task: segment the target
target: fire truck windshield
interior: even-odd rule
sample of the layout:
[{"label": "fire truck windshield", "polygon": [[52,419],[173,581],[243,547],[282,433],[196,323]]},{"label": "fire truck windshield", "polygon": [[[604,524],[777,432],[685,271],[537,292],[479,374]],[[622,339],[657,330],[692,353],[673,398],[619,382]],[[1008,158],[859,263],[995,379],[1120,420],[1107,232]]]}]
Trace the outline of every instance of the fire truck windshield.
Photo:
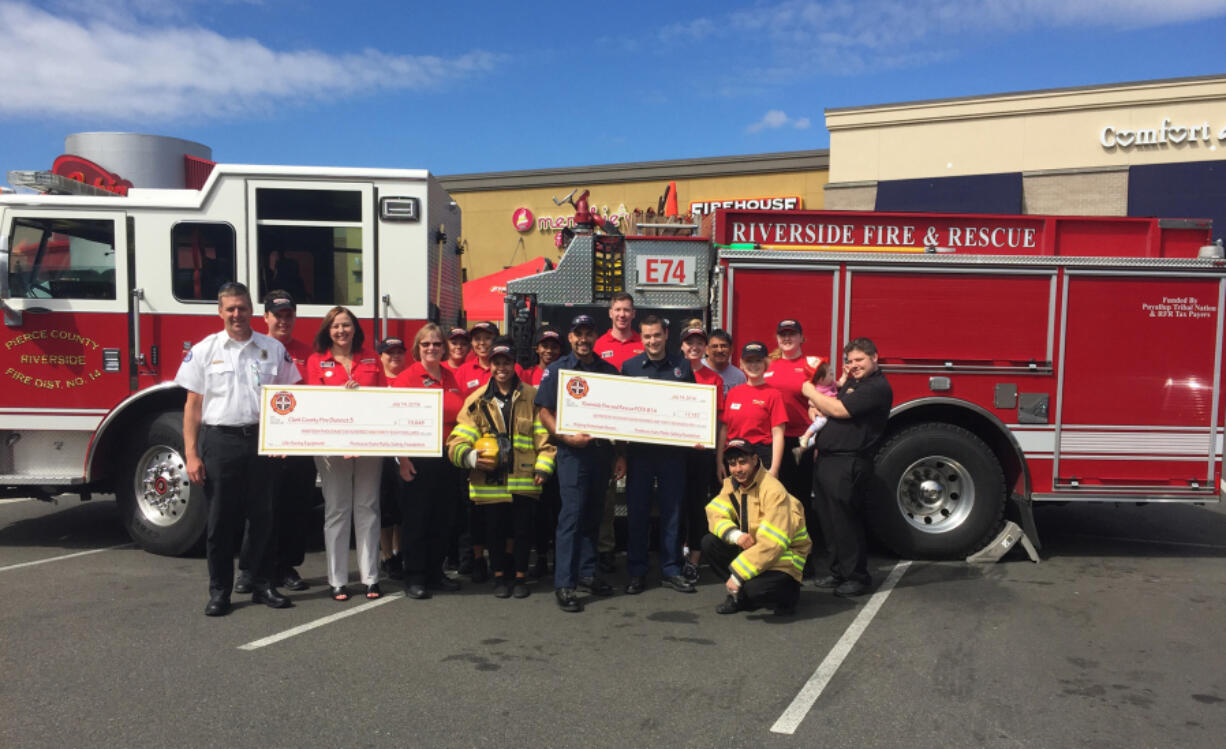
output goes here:
[{"label": "fire truck windshield", "polygon": [[10,244],[9,286],[11,297],[42,299],[114,299],[116,295],[115,274],[114,221],[98,219],[46,219],[20,218],[15,221]]}]

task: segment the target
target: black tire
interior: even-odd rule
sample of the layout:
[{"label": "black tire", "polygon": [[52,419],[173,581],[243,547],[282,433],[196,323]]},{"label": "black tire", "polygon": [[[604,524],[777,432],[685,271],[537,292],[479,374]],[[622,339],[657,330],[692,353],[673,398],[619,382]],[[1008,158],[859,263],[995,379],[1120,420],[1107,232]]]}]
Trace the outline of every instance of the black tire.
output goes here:
[{"label": "black tire", "polygon": [[119,472],[115,480],[115,494],[123,523],[133,541],[148,552],[179,557],[202,547],[207,525],[207,509],[202,487],[187,481],[182,434],[182,411],[162,413],[137,425],[122,453]]},{"label": "black tire", "polygon": [[876,454],[874,483],[869,492],[865,518],[873,534],[896,554],[904,558],[960,559],[983,547],[1001,528],[1007,495],[1003,473],[999,461],[985,442],[968,430],[945,423],[925,423],[906,428],[889,439]]}]

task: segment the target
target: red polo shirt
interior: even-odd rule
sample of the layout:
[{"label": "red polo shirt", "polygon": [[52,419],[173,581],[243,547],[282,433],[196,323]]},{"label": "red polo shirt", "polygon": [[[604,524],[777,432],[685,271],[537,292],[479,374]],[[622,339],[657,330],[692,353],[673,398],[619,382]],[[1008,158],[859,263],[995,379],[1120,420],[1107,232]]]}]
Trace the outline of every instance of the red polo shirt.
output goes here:
[{"label": "red polo shirt", "polygon": [[809,401],[801,391],[802,384],[810,380],[816,368],[816,363],[810,365],[810,360],[817,361],[817,357],[807,357],[802,356],[795,359],[780,358],[772,361],[764,377],[767,384],[777,389],[783,397],[783,401],[787,412],[787,424],[785,428],[785,437],[797,437],[803,434],[812,421],[808,412]]},{"label": "red polo shirt", "polygon": [[431,388],[443,390],[444,441],[454,427],[458,414],[464,403],[464,398],[453,374],[445,367],[440,367],[441,379],[434,379],[421,362],[414,362],[411,366],[395,378],[388,384],[392,387],[417,388]]},{"label": "red polo shirt", "polygon": [[539,385],[546,369],[538,364],[525,368],[517,364],[516,367],[516,372],[519,377],[524,383],[535,386]]},{"label": "red polo shirt", "polygon": [[455,372],[455,378],[461,390],[462,394],[466,397],[474,391],[485,386],[492,375],[492,367],[486,368],[481,366],[478,358],[474,357],[461,365]]},{"label": "red polo shirt", "polygon": [[382,365],[378,357],[371,352],[359,350],[352,353],[352,369],[348,373],[343,366],[333,358],[331,350],[321,353],[311,353],[307,361],[307,372],[303,384],[310,385],[343,386],[351,379],[361,386],[378,386],[382,384]]},{"label": "red polo shirt", "polygon": [[699,363],[699,367],[693,370],[694,377],[696,383],[715,386],[716,392],[717,415],[722,419],[725,399],[722,377],[712,369]]},{"label": "red polo shirt", "polygon": [[314,351],[313,347],[310,345],[292,338],[288,343],[280,341],[285,347],[291,359],[298,369],[305,384],[308,375],[307,363]]},{"label": "red polo shirt", "polygon": [[727,426],[727,436],[729,440],[740,438],[752,444],[771,444],[771,430],[774,426],[783,425],[787,422],[787,414],[779,391],[768,385],[755,386],[745,383],[734,387],[729,391],[725,399],[723,420]]},{"label": "red polo shirt", "polygon": [[596,339],[593,349],[595,356],[612,365],[620,372],[623,363],[637,354],[643,353],[644,349],[639,334],[632,331],[630,337],[625,341],[620,341],[613,337],[612,329]]}]

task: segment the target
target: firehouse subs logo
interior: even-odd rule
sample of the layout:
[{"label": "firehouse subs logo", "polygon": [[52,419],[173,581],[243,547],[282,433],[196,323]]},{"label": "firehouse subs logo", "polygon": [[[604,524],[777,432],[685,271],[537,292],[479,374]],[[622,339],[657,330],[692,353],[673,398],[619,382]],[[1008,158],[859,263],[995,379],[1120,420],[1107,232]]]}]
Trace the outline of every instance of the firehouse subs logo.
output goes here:
[{"label": "firehouse subs logo", "polygon": [[283,416],[293,411],[296,406],[296,400],[292,393],[285,391],[278,391],[271,397],[270,404],[275,413]]},{"label": "firehouse subs logo", "polygon": [[579,377],[573,377],[566,382],[566,390],[574,399],[580,399],[586,396],[589,391],[589,387],[586,381]]}]

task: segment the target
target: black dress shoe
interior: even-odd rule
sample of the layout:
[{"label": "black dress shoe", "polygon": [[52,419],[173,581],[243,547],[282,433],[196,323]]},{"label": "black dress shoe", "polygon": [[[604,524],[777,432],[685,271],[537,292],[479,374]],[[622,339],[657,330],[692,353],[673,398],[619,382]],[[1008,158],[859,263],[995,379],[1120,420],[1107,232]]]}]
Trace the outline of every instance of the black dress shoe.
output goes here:
[{"label": "black dress shoe", "polygon": [[834,595],[841,597],[855,597],[867,593],[869,589],[869,585],[864,582],[849,579],[837,586],[834,590]]},{"label": "black dress shoe", "polygon": [[615,552],[602,552],[598,554],[597,565],[599,570],[606,574],[611,574],[616,571]]},{"label": "black dress shoe", "polygon": [[231,603],[228,595],[218,593],[211,596],[204,610],[205,615],[213,617],[223,616],[229,613],[231,609]]},{"label": "black dress shoe", "polygon": [[645,576],[633,576],[629,581],[625,588],[625,593],[631,595],[636,595],[644,592],[646,585]]},{"label": "black dress shoe", "polygon": [[263,603],[269,607],[278,609],[292,607],[293,605],[292,601],[278,592],[271,584],[264,584],[256,587],[252,592],[252,601],[255,603]]},{"label": "black dress shoe", "polygon": [[594,577],[581,578],[578,582],[578,589],[599,596],[608,596],[613,595],[614,590],[611,585],[601,578],[593,576]]},{"label": "black dress shoe", "polygon": [[288,590],[295,591],[302,591],[307,590],[310,586],[306,581],[301,578],[297,571],[292,568],[287,569],[281,580],[281,585]]},{"label": "black dress shoe", "polygon": [[527,598],[530,594],[530,590],[524,579],[517,579],[512,589],[512,596],[518,599]]},{"label": "black dress shoe", "polygon": [[736,613],[742,609],[736,597],[732,595],[728,595],[725,600],[715,608],[717,614],[731,614]]},{"label": "black dress shoe", "polygon": [[456,592],[461,590],[461,583],[446,576],[442,576],[429,583],[429,587],[446,592]]},{"label": "black dress shoe", "polygon": [[495,580],[493,593],[495,597],[504,599],[511,597],[511,589],[502,577],[496,577]]},{"label": "black dress shoe", "polygon": [[814,580],[814,585],[819,588],[828,589],[835,589],[845,582],[845,578],[832,575],[828,575]]},{"label": "black dress shoe", "polygon": [[695,593],[697,588],[682,575],[675,575],[670,577],[666,577],[661,580],[662,584],[679,592],[686,593]]},{"label": "black dress shoe", "polygon": [[575,595],[574,589],[567,588],[555,589],[555,595],[557,603],[560,609],[566,612],[581,612],[583,609],[583,605]]},{"label": "black dress shoe", "polygon": [[412,599],[417,599],[419,600],[431,598],[431,594],[424,585],[418,584],[411,584],[406,587],[406,596]]},{"label": "black dress shoe", "polygon": [[249,572],[240,570],[236,580],[233,586],[233,592],[240,594],[248,594],[252,592],[254,585],[253,579]]}]

